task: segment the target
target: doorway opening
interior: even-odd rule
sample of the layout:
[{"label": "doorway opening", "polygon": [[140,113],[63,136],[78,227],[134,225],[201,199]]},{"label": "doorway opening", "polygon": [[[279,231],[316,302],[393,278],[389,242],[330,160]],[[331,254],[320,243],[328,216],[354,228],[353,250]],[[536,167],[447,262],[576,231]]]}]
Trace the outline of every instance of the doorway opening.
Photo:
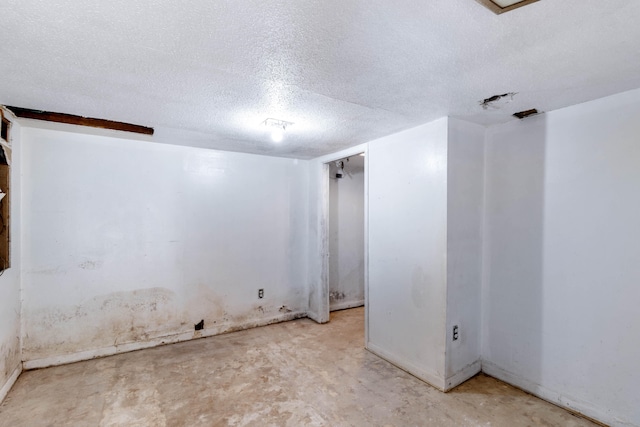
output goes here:
[{"label": "doorway opening", "polygon": [[333,161],[328,163],[329,167],[328,246],[329,254],[328,271],[329,311],[334,311],[363,306],[365,302],[365,161],[364,152]]}]

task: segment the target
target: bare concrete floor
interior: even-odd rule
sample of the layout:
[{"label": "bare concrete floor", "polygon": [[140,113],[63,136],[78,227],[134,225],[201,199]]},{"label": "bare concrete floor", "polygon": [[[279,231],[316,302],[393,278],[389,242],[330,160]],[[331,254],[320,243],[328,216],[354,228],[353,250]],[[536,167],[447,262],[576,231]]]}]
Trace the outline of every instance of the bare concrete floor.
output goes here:
[{"label": "bare concrete floor", "polygon": [[333,313],[331,324],[319,325],[305,319],[183,343],[24,373],[0,408],[0,426],[333,426],[594,426],[590,422],[487,376],[480,375],[447,394],[442,393],[363,349],[363,308]]}]

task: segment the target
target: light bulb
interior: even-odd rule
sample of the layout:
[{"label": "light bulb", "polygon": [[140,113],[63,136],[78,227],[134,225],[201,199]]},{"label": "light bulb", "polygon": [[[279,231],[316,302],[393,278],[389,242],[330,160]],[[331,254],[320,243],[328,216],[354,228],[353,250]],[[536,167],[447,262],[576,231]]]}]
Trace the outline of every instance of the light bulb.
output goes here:
[{"label": "light bulb", "polygon": [[278,143],[282,141],[284,136],[284,132],[283,129],[279,128],[277,128],[273,130],[271,134],[272,141]]}]

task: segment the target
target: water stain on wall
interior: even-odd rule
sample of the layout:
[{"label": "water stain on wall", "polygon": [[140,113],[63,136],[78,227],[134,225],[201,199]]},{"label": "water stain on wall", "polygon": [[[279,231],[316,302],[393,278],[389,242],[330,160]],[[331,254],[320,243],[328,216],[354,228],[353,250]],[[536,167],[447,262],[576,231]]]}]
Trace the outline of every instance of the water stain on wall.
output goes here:
[{"label": "water stain on wall", "polygon": [[364,300],[364,261],[361,261],[358,266],[357,266],[352,269],[340,279],[340,283],[330,284],[330,292],[329,296],[331,304],[338,303],[347,303],[360,301]]},{"label": "water stain on wall", "polygon": [[329,293],[329,298],[330,302],[333,302],[343,300],[345,297],[345,293],[337,291],[333,291]]},{"label": "water stain on wall", "polygon": [[0,346],[0,354],[2,357],[0,360],[0,388],[4,385],[21,362],[19,350],[20,343],[17,334],[15,339]]},{"label": "water stain on wall", "polygon": [[215,286],[208,286],[204,284],[196,284],[196,285],[188,287],[187,296],[184,307],[188,307],[188,312],[184,314],[194,323],[204,318],[206,325],[210,326],[218,323],[227,321],[229,317],[228,315],[223,292],[215,292]]},{"label": "water stain on wall", "polygon": [[[211,287],[200,284],[190,288],[186,296],[179,297],[171,290],[164,288],[153,288],[112,293],[95,297],[77,305],[52,307],[27,313],[26,320],[26,333],[24,339],[24,360],[34,360],[127,344],[167,338],[187,333],[193,338],[228,332],[279,321],[284,316],[302,317],[300,313],[293,310],[286,305],[273,303],[249,304],[243,307],[229,307],[228,299],[224,293],[218,293]],[[194,326],[204,319],[204,329],[194,331]]]},{"label": "water stain on wall", "polygon": [[26,333],[24,339],[24,353],[27,360],[100,348],[131,342],[140,341],[174,332],[179,324],[179,310],[175,303],[175,294],[170,290],[162,288],[152,288],[133,291],[116,292],[95,297],[81,304],[73,306],[59,306],[36,310],[26,315]]},{"label": "water stain on wall", "polygon": [[100,260],[86,260],[78,265],[81,269],[88,270],[96,270],[102,267],[104,261]]}]

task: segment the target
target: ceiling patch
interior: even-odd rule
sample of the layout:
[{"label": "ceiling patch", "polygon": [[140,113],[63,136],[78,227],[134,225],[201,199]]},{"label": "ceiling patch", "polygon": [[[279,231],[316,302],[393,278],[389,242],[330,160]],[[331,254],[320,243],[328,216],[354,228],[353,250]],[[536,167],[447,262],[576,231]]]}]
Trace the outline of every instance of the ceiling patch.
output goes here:
[{"label": "ceiling patch", "polygon": [[497,14],[501,14],[533,3],[540,0],[475,0]]}]

